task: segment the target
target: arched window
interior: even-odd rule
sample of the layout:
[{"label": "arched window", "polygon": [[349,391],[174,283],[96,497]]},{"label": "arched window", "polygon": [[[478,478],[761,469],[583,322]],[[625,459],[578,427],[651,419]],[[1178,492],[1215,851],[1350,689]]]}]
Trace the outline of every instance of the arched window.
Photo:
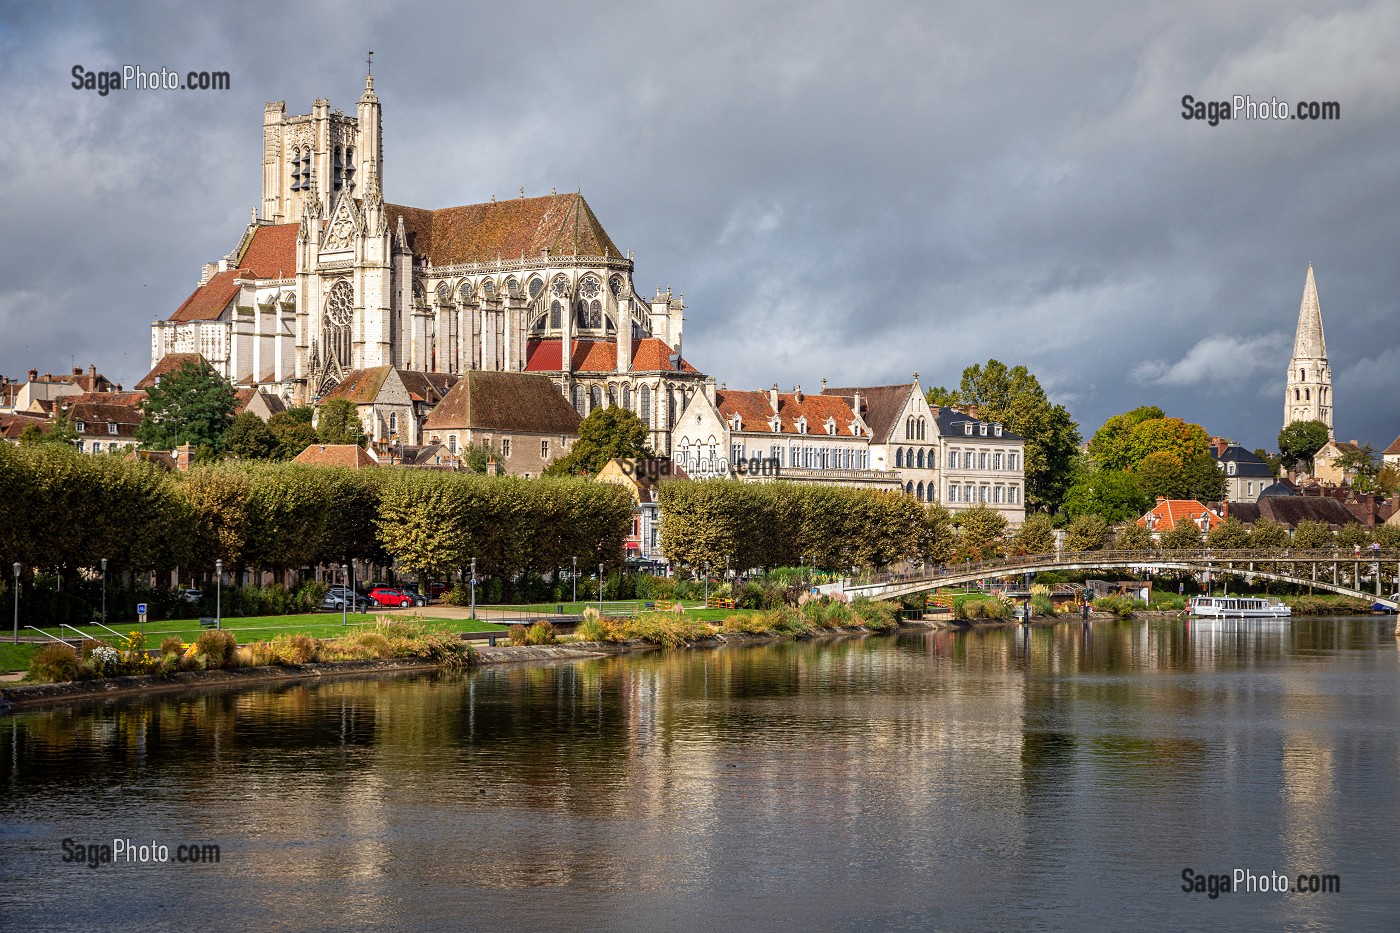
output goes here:
[{"label": "arched window", "polygon": [[1310,401],[1310,388],[1304,388],[1304,400]]},{"label": "arched window", "polygon": [[919,437],[921,440],[926,439],[926,419],[920,416],[919,421]]},{"label": "arched window", "polygon": [[354,185],[355,168],[353,147],[347,147],[345,150],[345,161],[344,174],[345,186],[347,190],[353,191]]},{"label": "arched window", "polygon": [[609,384],[608,389],[608,403],[609,407],[616,407],[618,402],[617,397],[617,388],[615,384]]},{"label": "arched window", "polygon": [[343,279],[336,282],[331,288],[327,298],[322,323],[322,338],[321,355],[324,368],[328,371],[344,373],[351,369],[353,290],[348,280]]},{"label": "arched window", "polygon": [[639,415],[644,425],[650,428],[652,423],[651,398],[650,386],[644,385],[640,388],[639,395],[639,404],[640,410]]},{"label": "arched window", "polygon": [[340,191],[343,181],[344,154],[342,147],[336,146],[334,150],[333,169],[333,191]]},{"label": "arched window", "polygon": [[907,494],[913,495],[914,491],[914,485],[912,481],[911,481],[906,484],[905,490]]},{"label": "arched window", "polygon": [[623,284],[623,279],[619,276],[613,276],[609,282],[610,289],[614,297],[617,298],[621,296]]},{"label": "arched window", "polygon": [[922,448],[917,451],[917,468],[921,469],[925,468],[925,453]]},{"label": "arched window", "polygon": [[509,277],[505,283],[505,290],[508,295],[512,297],[518,296],[519,292],[519,288],[518,281],[513,277]]},{"label": "arched window", "polygon": [[1306,378],[1304,369],[1299,369],[1299,381],[1305,381]]},{"label": "arched window", "polygon": [[582,417],[586,415],[585,406],[585,391],[583,386],[577,385],[574,390],[574,406],[578,414]]},{"label": "arched window", "polygon": [[896,453],[896,458],[895,467],[898,469],[904,467],[904,455],[903,448],[897,448]]},{"label": "arched window", "polygon": [[397,434],[398,427],[397,420],[397,413],[393,412],[389,413],[388,426],[389,432],[391,436]]},{"label": "arched window", "polygon": [[589,327],[596,329],[602,329],[603,325],[603,317],[601,303],[596,299],[589,302]]},{"label": "arched window", "polygon": [[595,410],[602,407],[602,401],[603,397],[601,387],[594,385],[590,391],[590,411]]},{"label": "arched window", "polygon": [[624,385],[622,389],[622,407],[629,409],[632,409],[632,397],[630,385]]},{"label": "arched window", "polygon": [[441,282],[435,290],[435,294],[440,305],[445,305],[450,302],[452,290],[450,284],[446,282]]},{"label": "arched window", "polygon": [[1301,401],[1301,390],[1295,388],[1295,401]]},{"label": "arched window", "polygon": [[916,498],[922,501],[924,497],[924,482],[919,482],[916,487],[917,489]]},{"label": "arched window", "polygon": [[468,301],[472,298],[473,288],[471,281],[467,279],[463,279],[459,285],[458,290],[460,298],[464,301]]},{"label": "arched window", "polygon": [[562,328],[562,305],[557,299],[551,303],[550,322],[551,329],[558,330]]},{"label": "arched window", "polygon": [[528,286],[528,292],[531,299],[536,298],[543,289],[543,284],[542,280],[536,277],[531,279]]},{"label": "arched window", "polygon": [[586,302],[580,299],[575,303],[575,327],[581,329],[587,327],[587,309]]},{"label": "arched window", "polygon": [[668,421],[669,427],[674,428],[679,414],[680,408],[678,402],[678,393],[673,389],[668,389]]}]

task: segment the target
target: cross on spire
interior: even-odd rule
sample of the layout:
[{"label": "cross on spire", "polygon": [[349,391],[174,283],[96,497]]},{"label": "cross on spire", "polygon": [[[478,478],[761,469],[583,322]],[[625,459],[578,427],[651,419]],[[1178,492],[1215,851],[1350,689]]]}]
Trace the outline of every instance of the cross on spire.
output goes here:
[{"label": "cross on spire", "polygon": [[369,49],[367,56],[367,69],[369,74],[372,74],[372,63],[373,51]]}]

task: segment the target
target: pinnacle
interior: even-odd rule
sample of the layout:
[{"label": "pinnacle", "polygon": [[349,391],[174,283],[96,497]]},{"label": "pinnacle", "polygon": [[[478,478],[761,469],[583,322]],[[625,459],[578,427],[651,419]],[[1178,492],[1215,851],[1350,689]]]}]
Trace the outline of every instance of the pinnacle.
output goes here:
[{"label": "pinnacle", "polygon": [[1322,359],[1326,357],[1325,342],[1318,296],[1312,266],[1309,262],[1299,314],[1293,355],[1295,359]]}]

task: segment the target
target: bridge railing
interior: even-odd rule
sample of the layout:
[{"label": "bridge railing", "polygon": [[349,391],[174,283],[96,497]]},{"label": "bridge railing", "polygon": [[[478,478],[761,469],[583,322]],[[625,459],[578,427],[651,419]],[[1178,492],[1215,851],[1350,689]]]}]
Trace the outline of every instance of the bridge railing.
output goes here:
[{"label": "bridge railing", "polygon": [[1275,548],[1223,549],[1218,548],[1067,551],[1029,555],[1020,555],[942,566],[929,570],[909,571],[867,575],[852,579],[851,585],[858,586],[936,581],[943,578],[966,579],[1009,575],[1030,569],[1043,570],[1084,564],[1121,566],[1186,565],[1208,569],[1238,570],[1240,564],[1333,563],[1387,564],[1400,562],[1400,549],[1362,549],[1359,553],[1338,547],[1312,549],[1287,547]]}]

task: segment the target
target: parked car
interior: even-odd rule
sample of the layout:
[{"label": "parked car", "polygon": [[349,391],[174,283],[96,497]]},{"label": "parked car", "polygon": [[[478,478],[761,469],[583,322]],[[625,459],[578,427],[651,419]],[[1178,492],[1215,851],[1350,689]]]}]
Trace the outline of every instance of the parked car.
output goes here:
[{"label": "parked car", "polygon": [[428,593],[430,597],[436,599],[442,597],[453,588],[446,582],[433,582],[428,585]]},{"label": "parked car", "polygon": [[414,606],[427,606],[431,601],[431,597],[420,592],[419,588],[417,584],[401,584],[398,588],[414,599]]},{"label": "parked car", "polygon": [[369,591],[369,599],[379,606],[406,608],[414,604],[414,598],[400,589],[383,586],[377,586]]},{"label": "parked car", "polygon": [[202,597],[202,593],[201,589],[189,587],[190,588],[181,588],[178,592],[179,599],[183,602],[188,603],[198,603]]},{"label": "parked car", "polygon": [[346,587],[337,585],[330,588],[327,594],[319,605],[319,609],[338,612],[348,608],[349,611],[362,612],[368,609],[370,605],[369,599],[359,593],[355,593]]}]

